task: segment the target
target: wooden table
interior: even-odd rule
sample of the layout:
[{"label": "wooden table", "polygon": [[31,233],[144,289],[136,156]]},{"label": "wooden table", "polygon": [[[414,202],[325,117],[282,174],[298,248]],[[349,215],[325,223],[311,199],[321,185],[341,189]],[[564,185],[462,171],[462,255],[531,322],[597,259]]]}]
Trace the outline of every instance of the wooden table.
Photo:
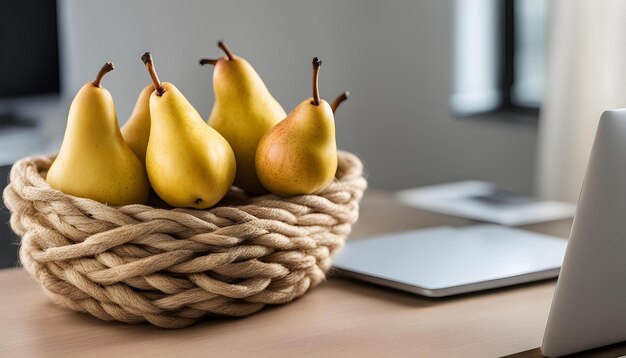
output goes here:
[{"label": "wooden table", "polygon": [[[0,357],[29,356],[63,357],[82,356],[94,357],[157,356],[279,356],[296,357],[311,356],[334,357],[390,356],[459,357],[492,357],[513,354],[519,357],[541,357],[539,350],[555,285],[554,280],[443,299],[430,299],[334,276],[295,302],[284,306],[268,308],[248,318],[205,321],[182,330],[165,330],[146,325],[133,326],[117,323],[100,321],[88,315],[75,313],[58,307],[49,302],[37,285],[22,269],[0,270]],[[369,190],[363,202],[360,221],[354,228],[352,238],[408,229],[444,225],[460,226],[472,224],[472,221],[435,214],[399,205],[387,194]],[[572,222],[567,220],[524,227],[531,230],[566,237]],[[626,353],[624,345],[587,354],[611,357]]]}]

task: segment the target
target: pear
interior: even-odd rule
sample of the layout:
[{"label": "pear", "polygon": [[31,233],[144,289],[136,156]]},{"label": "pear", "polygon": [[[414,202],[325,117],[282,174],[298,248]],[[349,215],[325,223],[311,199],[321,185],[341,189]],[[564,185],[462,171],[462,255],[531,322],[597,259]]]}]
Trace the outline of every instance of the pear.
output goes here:
[{"label": "pear", "polygon": [[146,150],[150,132],[151,123],[149,105],[150,96],[154,91],[154,87],[151,83],[141,91],[135,105],[134,109],[125,125],[121,129],[122,135],[132,150],[139,159],[145,165]]},{"label": "pear", "polygon": [[256,167],[258,176],[262,184],[273,193],[283,196],[310,194],[314,193],[326,187],[334,178],[337,167],[337,151],[335,135],[334,115],[331,107],[325,100],[320,100],[318,85],[318,75],[321,62],[317,57],[313,59],[313,97],[303,101],[283,120],[265,134],[259,143],[256,154]]},{"label": "pear", "polygon": [[150,105],[151,129],[146,154],[146,167],[150,182],[157,195],[171,206],[204,209],[212,206],[224,197],[234,181],[236,168],[235,156],[228,142],[215,130],[206,123],[196,110],[173,84],[166,82],[161,83],[154,68],[152,57],[149,52],[143,55],[142,59],[148,69],[154,85],[155,91],[150,95]]},{"label": "pear", "polygon": [[255,155],[258,143],[263,135],[280,121],[286,117],[286,113],[278,102],[272,96],[260,77],[251,65],[244,59],[233,54],[226,44],[221,41],[217,44],[227,55],[216,60],[200,60],[201,64],[214,64],[213,82],[215,97],[215,103],[208,120],[209,125],[218,131],[230,144],[235,154],[237,165],[236,175],[234,184],[249,193],[258,194],[267,192],[258,179],[256,174],[255,163]]},{"label": "pear", "polygon": [[47,173],[47,181],[51,187],[71,195],[92,199],[110,205],[142,204],[146,202],[149,194],[149,183],[143,166],[123,138],[118,123],[112,95],[100,85],[103,76],[114,68],[113,64],[107,62],[102,68],[94,81],[86,84],[79,90],[70,107],[64,138],[58,155]]}]

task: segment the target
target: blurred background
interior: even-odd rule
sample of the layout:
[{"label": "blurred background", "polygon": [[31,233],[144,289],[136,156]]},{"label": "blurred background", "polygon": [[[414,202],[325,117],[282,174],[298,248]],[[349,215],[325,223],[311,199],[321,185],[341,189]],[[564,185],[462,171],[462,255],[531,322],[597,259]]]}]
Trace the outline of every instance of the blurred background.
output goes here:
[{"label": "blurred background", "polygon": [[[223,56],[215,42],[224,39],[235,53],[247,59],[262,77],[271,92],[288,112],[310,94],[311,58],[318,55],[323,61],[320,79],[321,97],[331,100],[347,89],[352,95],[336,114],[338,147],[356,153],[365,163],[370,188],[393,190],[468,179],[487,180],[514,192],[576,202],[599,115],[605,109],[626,106],[625,62],[626,6],[620,1],[474,0],[364,1],[358,0],[279,1],[156,1],[0,0],[0,159],[2,180],[6,178],[12,162],[25,155],[56,152],[61,141],[69,105],[78,88],[92,80],[104,62],[113,61],[117,67],[102,83],[114,96],[120,126],[126,122],[141,89],[150,82],[140,55],[151,50],[161,79],[174,83],[205,118],[213,105],[212,68],[198,66],[199,58]],[[11,233],[7,225],[2,225],[0,234],[4,243]],[[9,222],[6,210],[2,211],[2,222]]]}]

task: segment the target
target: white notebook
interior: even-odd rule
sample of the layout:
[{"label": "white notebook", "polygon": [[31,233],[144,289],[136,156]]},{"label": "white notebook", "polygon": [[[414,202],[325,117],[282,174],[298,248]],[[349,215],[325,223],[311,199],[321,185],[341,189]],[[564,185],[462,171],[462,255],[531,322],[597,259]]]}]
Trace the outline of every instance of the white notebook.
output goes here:
[{"label": "white notebook", "polygon": [[561,266],[567,242],[565,239],[502,226],[488,224],[471,226],[462,228],[440,227],[403,232],[347,242],[346,246],[336,255],[333,267],[344,275],[377,284],[432,297],[440,297],[506,286],[556,277]]},{"label": "white notebook", "polygon": [[562,202],[541,200],[516,194],[498,189],[495,184],[481,181],[463,181],[457,182],[403,190],[396,193],[397,199],[406,205],[444,214],[468,218],[508,226],[516,226],[569,218],[573,217],[576,209],[575,205]]}]

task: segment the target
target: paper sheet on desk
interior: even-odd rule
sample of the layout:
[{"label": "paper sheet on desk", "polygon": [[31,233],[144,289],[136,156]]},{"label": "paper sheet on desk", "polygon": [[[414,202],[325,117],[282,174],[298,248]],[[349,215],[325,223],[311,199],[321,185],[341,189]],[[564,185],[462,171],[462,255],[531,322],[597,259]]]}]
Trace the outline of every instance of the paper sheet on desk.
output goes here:
[{"label": "paper sheet on desk", "polygon": [[494,183],[479,181],[463,181],[453,183],[403,190],[396,193],[398,200],[407,205],[435,212],[509,226],[524,225],[574,217],[576,205],[554,201],[545,201],[504,192],[498,190]]}]

